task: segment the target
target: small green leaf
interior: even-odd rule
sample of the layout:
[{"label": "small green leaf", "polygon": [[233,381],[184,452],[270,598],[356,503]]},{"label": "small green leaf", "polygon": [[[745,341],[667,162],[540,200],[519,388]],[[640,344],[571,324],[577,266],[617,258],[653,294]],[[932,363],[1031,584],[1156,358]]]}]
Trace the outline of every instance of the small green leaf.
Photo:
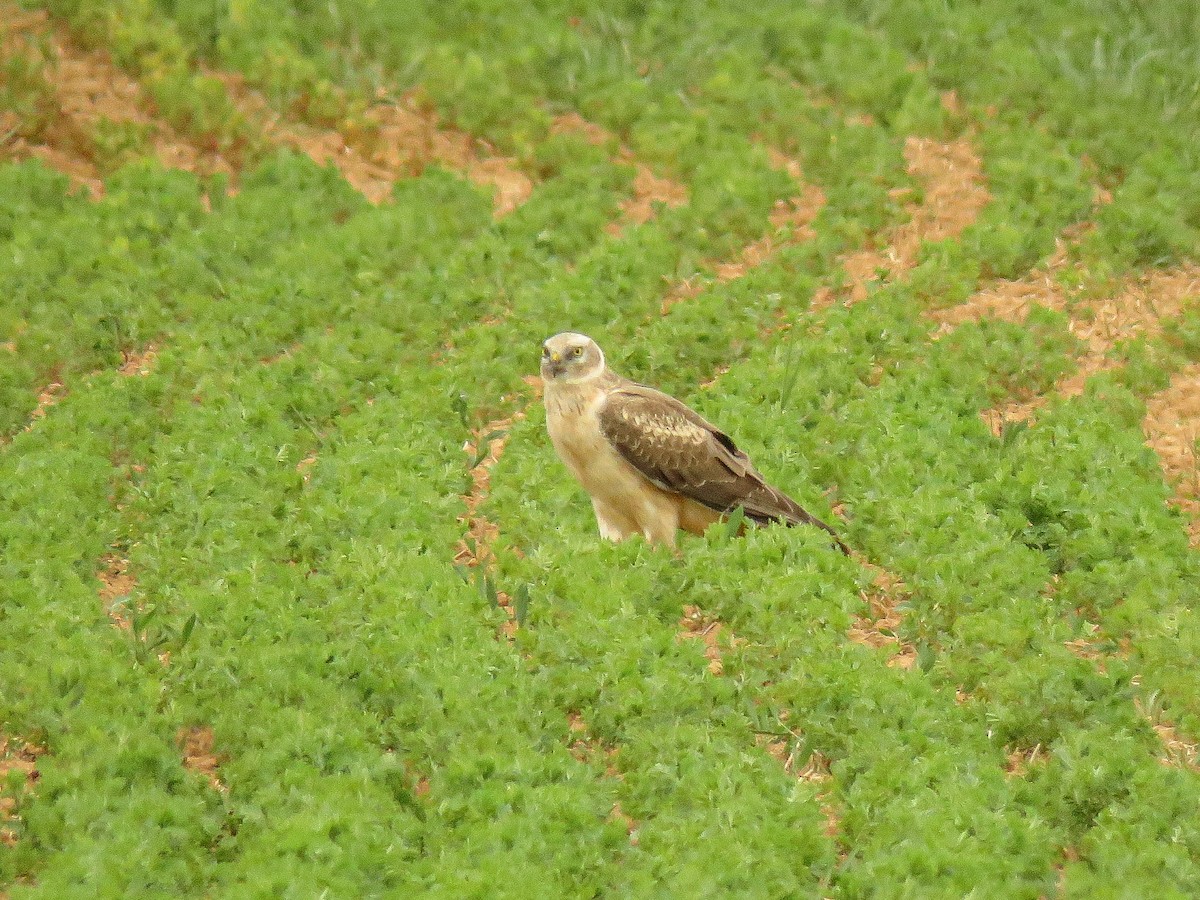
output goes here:
[{"label": "small green leaf", "polygon": [[530,593],[528,584],[521,584],[518,588],[515,595],[513,605],[515,617],[518,627],[525,627],[527,621],[530,598]]},{"label": "small green leaf", "polygon": [[470,466],[471,470],[475,468],[483,462],[488,456],[490,449],[490,442],[507,434],[506,430],[494,430],[487,435],[481,438],[476,442],[474,458]]},{"label": "small green leaf", "polygon": [[730,541],[739,536],[745,521],[745,508],[739,505],[729,515],[725,523],[725,540]]},{"label": "small green leaf", "polygon": [[481,597],[486,600],[495,608],[499,608],[499,601],[497,589],[494,579],[486,572],[481,568],[477,568],[475,580],[477,589]]},{"label": "small green leaf", "polygon": [[922,672],[928,673],[932,668],[936,660],[936,652],[932,646],[928,641],[920,641],[917,647],[917,663]]},{"label": "small green leaf", "polygon": [[451,398],[451,406],[458,416],[464,428],[470,430],[470,419],[469,406],[466,394],[461,392]]},{"label": "small green leaf", "polygon": [[198,621],[198,617],[194,612],[186,621],[181,631],[177,645],[177,649],[182,650],[188,642]]}]

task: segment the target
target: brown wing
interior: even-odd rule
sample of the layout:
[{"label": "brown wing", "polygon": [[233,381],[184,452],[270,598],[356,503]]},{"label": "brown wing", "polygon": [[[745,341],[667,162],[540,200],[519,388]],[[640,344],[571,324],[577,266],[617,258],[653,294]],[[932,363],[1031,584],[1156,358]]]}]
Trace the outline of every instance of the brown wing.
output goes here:
[{"label": "brown wing", "polygon": [[843,552],[849,552],[828,525],[810,515],[785,494],[767,484],[733,440],[681,402],[661,392],[629,382],[611,391],[598,411],[600,430],[613,448],[651,482],[665,490],[678,493],[720,513],[729,513],[741,505],[747,518],[760,524],[777,521],[792,525],[803,523],[815,525],[832,534]]}]

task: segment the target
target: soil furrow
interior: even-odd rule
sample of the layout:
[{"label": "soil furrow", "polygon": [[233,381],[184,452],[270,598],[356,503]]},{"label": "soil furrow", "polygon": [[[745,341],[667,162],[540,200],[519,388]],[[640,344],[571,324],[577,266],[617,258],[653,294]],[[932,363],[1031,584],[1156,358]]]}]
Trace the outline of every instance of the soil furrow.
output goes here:
[{"label": "soil furrow", "polygon": [[[211,147],[212,140],[183,134],[161,118],[140,84],[116,66],[104,52],[83,50],[42,12],[29,13],[0,6],[4,57],[20,51],[23,37],[44,41],[51,51],[42,71],[55,97],[55,108],[35,139],[16,137],[6,142],[5,155],[14,158],[36,157],[66,174],[96,197],[103,193],[102,176],[110,169],[143,151],[155,157],[165,167],[205,174],[235,174],[237,167]],[[384,93],[364,112],[361,126],[343,132],[299,122],[275,111],[239,74],[209,69],[204,74],[222,83],[234,107],[268,142],[297,149],[321,164],[333,164],[348,182],[375,204],[388,199],[394,182],[419,175],[428,165],[438,164],[492,190],[496,217],[506,215],[526,200],[532,191],[532,182],[509,157],[500,156],[470,135],[439,125],[434,115],[418,108],[409,98],[397,102]],[[122,147],[115,151],[104,148],[115,141]]]},{"label": "soil furrow", "polygon": [[684,605],[683,614],[678,624],[680,629],[678,636],[680,640],[697,640],[702,642],[708,670],[713,675],[720,676],[724,674],[724,667],[722,659],[721,637],[722,633],[727,635],[725,643],[731,646],[737,643],[739,639],[731,632],[725,624],[714,618],[704,614],[700,607],[693,605]]},{"label": "soil furrow", "polygon": [[[22,819],[18,809],[22,801],[33,792],[40,777],[37,767],[38,758],[47,753],[45,749],[20,739],[0,734],[0,791],[4,792],[0,797],[0,845],[11,847],[16,845],[21,838]],[[8,790],[7,786],[15,783],[14,789]]]},{"label": "soil furrow", "polygon": [[213,789],[223,794],[228,793],[229,788],[220,775],[220,767],[224,756],[215,750],[215,736],[212,728],[207,726],[181,727],[176,734],[176,743],[181,753],[183,766],[188,770],[202,775]]},{"label": "soil furrow", "polygon": [[933,313],[932,318],[941,323],[940,335],[964,323],[991,318],[1022,324],[1036,305],[1065,313],[1070,317],[1069,329],[1081,344],[1075,372],[1058,382],[1049,392],[1026,398],[1017,398],[981,413],[994,433],[999,434],[1006,423],[1031,420],[1053,397],[1067,398],[1081,394],[1089,377],[1121,364],[1109,356],[1119,343],[1140,336],[1154,336],[1161,333],[1164,321],[1178,318],[1188,306],[1200,300],[1200,266],[1189,264],[1170,269],[1146,271],[1088,293],[1070,289],[1054,274],[1061,269],[1062,249],[1048,264],[1024,278],[992,285],[962,305]]},{"label": "soil furrow", "polygon": [[435,116],[420,109],[409,98],[397,101],[383,92],[363,114],[365,127],[351,134],[298,121],[274,110],[263,96],[249,86],[239,73],[211,70],[207,73],[221,81],[238,110],[274,144],[291,147],[304,153],[320,165],[333,164],[347,181],[374,204],[388,200],[395,182],[420,175],[428,165],[438,164],[492,190],[495,216],[500,217],[517,208],[532,193],[532,180],[517,168],[514,159],[494,154],[486,145],[467,134],[439,125]]},{"label": "soil furrow", "polygon": [[[35,407],[30,413],[29,420],[22,429],[22,433],[29,433],[39,421],[47,416],[49,410],[67,395],[68,389],[61,376],[57,372],[39,392]],[[122,351],[122,362],[117,371],[123,377],[147,375],[152,369],[156,359],[159,347],[156,343],[151,343],[139,351]],[[99,373],[98,370],[84,376],[85,379]]]},{"label": "soil furrow", "polygon": [[773,150],[771,156],[773,165],[788,172],[795,181],[803,186],[799,194],[777,201],[769,217],[769,230],[754,241],[746,245],[728,259],[708,262],[713,278],[694,276],[673,286],[663,300],[660,312],[665,315],[677,304],[697,296],[713,283],[721,284],[743,277],[750,271],[764,264],[784,247],[812,240],[817,235],[812,225],[826,204],[825,194],[818,186],[804,183],[802,172],[797,162]]},{"label": "soil furrow", "polygon": [[[481,565],[490,566],[494,560],[492,546],[499,535],[499,527],[478,511],[489,495],[491,471],[498,462],[508,441],[508,431],[514,421],[524,418],[524,410],[493,420],[477,429],[473,438],[464,444],[463,451],[475,463],[470,469],[471,489],[463,498],[466,512],[459,518],[466,526],[465,538],[457,544],[454,560],[456,564],[473,567]],[[487,435],[495,435],[488,439],[486,449],[480,450],[480,443]]]},{"label": "soil furrow", "polygon": [[649,166],[637,159],[633,152],[614,135],[601,126],[585,119],[576,112],[557,116],[551,126],[551,134],[576,134],[597,147],[616,147],[613,158],[616,162],[634,167],[636,172],[633,184],[633,194],[619,204],[621,218],[605,226],[606,233],[618,237],[628,226],[647,223],[655,216],[658,205],[670,207],[682,206],[690,200],[686,186],[677,181],[655,173]]},{"label": "soil furrow", "polygon": [[1167,766],[1187,769],[1194,772],[1200,772],[1200,743],[1185,738],[1173,724],[1159,716],[1152,716],[1139,701],[1137,705],[1139,711],[1149,722],[1162,744],[1163,752],[1158,761]]},{"label": "soil furrow", "polygon": [[[822,753],[814,752],[800,765],[795,754],[802,738],[787,725],[788,713],[785,709],[779,716],[779,726],[790,734],[791,739],[775,734],[755,734],[755,744],[782,765],[785,772],[804,783],[827,784],[832,781],[830,762]],[[703,643],[708,672],[716,676],[724,676],[723,646],[735,647],[744,642],[721,621],[704,613],[700,607],[688,604],[684,608],[684,614],[679,622],[678,640],[698,640]],[[825,821],[825,835],[838,839],[841,818],[831,790],[827,788],[816,795]],[[838,854],[844,859],[845,851],[843,847]]]},{"label": "soil furrow", "polygon": [[859,558],[859,563],[875,574],[869,589],[862,592],[862,598],[869,608],[869,614],[859,614],[854,617],[848,636],[851,641],[873,648],[895,648],[896,652],[888,660],[887,665],[892,668],[909,669],[915,665],[918,654],[914,645],[901,639],[899,633],[903,613],[899,607],[911,596],[901,577]]},{"label": "soil furrow", "polygon": [[137,584],[136,578],[129,572],[129,560],[115,551],[102,557],[96,576],[100,584],[98,595],[105,613],[116,627],[123,631],[131,633],[133,629],[131,619],[126,611],[127,601],[132,602],[132,596]]},{"label": "soil furrow", "polygon": [[[1200,743],[1185,737],[1176,726],[1158,712],[1147,709],[1141,699],[1135,697],[1133,702],[1139,714],[1149,723],[1161,742],[1162,752],[1157,759],[1162,765],[1187,769],[1200,773]],[[1079,658],[1091,661],[1100,672],[1104,672],[1107,660],[1117,657],[1128,660],[1130,652],[1130,641],[1126,638],[1122,638],[1116,650],[1110,650],[1087,638],[1080,638],[1064,644]],[[1141,675],[1134,675],[1131,682],[1134,686],[1141,685]],[[1098,626],[1091,625],[1092,634],[1098,633]]]},{"label": "soil furrow", "polygon": [[[589,765],[603,765],[604,777],[618,781],[624,781],[624,774],[616,767],[615,760],[619,752],[617,748],[595,736],[579,713],[573,711],[567,715],[569,729],[572,740],[568,748],[572,756],[580,762]],[[607,820],[621,823],[627,833],[631,845],[637,846],[640,823],[625,812],[618,801],[613,804]]]},{"label": "soil furrow", "polygon": [[1175,374],[1167,388],[1147,400],[1143,429],[1147,443],[1157,454],[1166,479],[1174,490],[1173,503],[1189,514],[1189,536],[1192,547],[1200,547],[1200,470],[1197,458],[1197,449],[1200,438],[1200,362],[1186,367]]},{"label": "soil furrow", "polygon": [[179,132],[156,115],[154,105],[136,81],[116,66],[105,52],[83,49],[41,12],[26,12],[0,6],[0,18],[5,28],[4,44],[6,57],[20,38],[49,48],[41,74],[53,91],[55,107],[34,139],[12,141],[5,154],[15,158],[34,157],[63,172],[97,198],[103,193],[102,176],[130,155],[147,151],[166,168],[182,169],[204,175],[233,172],[233,166],[210,147]]},{"label": "soil furrow", "polygon": [[[839,300],[850,305],[866,298],[872,281],[895,281],[916,266],[921,243],[957,237],[976,220],[990,199],[980,159],[967,137],[948,143],[912,136],[906,139],[904,151],[908,173],[922,185],[921,201],[909,204],[909,219],[888,234],[883,248],[859,250],[846,255],[842,260],[848,283],[839,293],[828,287],[821,288],[813,298],[812,309],[820,310]],[[894,195],[901,198],[909,193],[908,189],[899,189]]]},{"label": "soil furrow", "polygon": [[[509,430],[514,422],[522,419],[526,416],[524,403],[515,412],[492,420],[475,430],[474,437],[464,443],[463,450],[468,458],[471,487],[462,498],[465,509],[459,520],[465,527],[464,537],[455,545],[454,565],[480,570],[477,577],[488,578],[495,565],[495,557],[492,549],[500,534],[499,525],[479,511],[489,496],[491,472],[500,459],[509,438]],[[507,614],[501,630],[507,640],[512,641],[519,626],[513,599],[507,592],[496,589],[496,604]],[[540,397],[540,379],[533,377],[525,379],[536,395]],[[487,443],[486,449],[480,447],[485,439]]]}]

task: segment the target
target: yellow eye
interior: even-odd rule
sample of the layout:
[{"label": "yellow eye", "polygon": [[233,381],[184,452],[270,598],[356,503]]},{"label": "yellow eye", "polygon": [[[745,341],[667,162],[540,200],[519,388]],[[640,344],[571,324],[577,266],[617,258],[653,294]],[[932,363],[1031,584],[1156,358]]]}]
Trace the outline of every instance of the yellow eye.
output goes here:
[{"label": "yellow eye", "polygon": [[575,347],[572,351],[572,356],[579,357],[583,355],[583,347]]}]

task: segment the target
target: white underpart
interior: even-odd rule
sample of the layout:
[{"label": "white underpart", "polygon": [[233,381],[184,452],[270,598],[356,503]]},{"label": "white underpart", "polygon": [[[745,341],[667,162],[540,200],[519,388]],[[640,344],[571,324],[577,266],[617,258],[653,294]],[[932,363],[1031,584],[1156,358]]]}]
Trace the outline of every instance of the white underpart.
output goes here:
[{"label": "white underpart", "polygon": [[595,378],[566,384],[547,382],[545,394],[548,431],[557,453],[591,497],[602,538],[618,541],[640,532],[650,542],[673,543],[680,516],[676,504],[653,485],[612,448],[600,429],[598,413],[606,398]]}]

